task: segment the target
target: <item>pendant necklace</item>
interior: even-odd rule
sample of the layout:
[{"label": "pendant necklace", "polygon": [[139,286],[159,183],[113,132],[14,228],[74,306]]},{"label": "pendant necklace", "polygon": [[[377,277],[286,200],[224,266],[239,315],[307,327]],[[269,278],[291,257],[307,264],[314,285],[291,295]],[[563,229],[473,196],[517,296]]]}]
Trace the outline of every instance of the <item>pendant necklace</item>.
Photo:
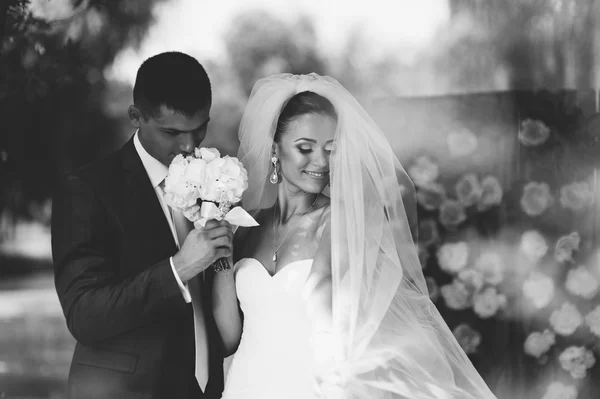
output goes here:
[{"label": "pendant necklace", "polygon": [[[277,253],[287,238],[288,236],[300,219],[303,216],[307,213],[313,208],[317,201],[320,195],[320,193],[319,193],[310,207],[297,217],[296,221],[294,223],[288,231],[279,245],[274,251],[273,254],[272,261],[275,262],[277,261]],[[273,232],[275,232],[275,215],[276,207],[274,207],[273,220]],[[274,235],[274,244],[275,242],[275,233]]]}]

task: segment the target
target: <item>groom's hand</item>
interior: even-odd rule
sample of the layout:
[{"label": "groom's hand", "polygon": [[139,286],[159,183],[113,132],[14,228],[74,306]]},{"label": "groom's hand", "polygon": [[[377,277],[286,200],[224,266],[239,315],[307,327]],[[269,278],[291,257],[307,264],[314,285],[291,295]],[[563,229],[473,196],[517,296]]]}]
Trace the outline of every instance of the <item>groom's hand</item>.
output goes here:
[{"label": "groom's hand", "polygon": [[232,255],[233,251],[232,243],[233,239],[233,234],[231,226],[228,222],[224,221],[209,220],[206,224],[204,228],[194,229],[189,233],[180,249],[173,257],[173,264],[178,275],[182,282],[186,282],[207,268],[218,259],[223,257],[228,258]]}]

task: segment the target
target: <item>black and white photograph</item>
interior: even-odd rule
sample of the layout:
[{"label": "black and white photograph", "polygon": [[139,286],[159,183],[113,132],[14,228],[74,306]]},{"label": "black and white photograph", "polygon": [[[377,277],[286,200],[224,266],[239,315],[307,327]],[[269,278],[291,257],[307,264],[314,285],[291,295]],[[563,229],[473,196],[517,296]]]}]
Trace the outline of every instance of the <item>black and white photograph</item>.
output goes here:
[{"label": "black and white photograph", "polygon": [[0,399],[600,399],[600,0],[573,0],[0,0]]}]

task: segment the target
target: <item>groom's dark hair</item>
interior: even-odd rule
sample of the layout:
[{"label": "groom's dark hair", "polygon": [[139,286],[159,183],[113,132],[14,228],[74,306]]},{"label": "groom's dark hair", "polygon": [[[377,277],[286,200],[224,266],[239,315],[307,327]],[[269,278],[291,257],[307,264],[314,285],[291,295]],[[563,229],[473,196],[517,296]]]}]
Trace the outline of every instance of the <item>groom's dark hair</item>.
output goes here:
[{"label": "groom's dark hair", "polygon": [[212,96],[210,80],[204,68],[195,58],[180,52],[165,52],[149,58],[142,64],[138,70],[133,91],[134,104],[139,108],[145,118],[155,116],[162,105],[189,118],[212,104]]}]

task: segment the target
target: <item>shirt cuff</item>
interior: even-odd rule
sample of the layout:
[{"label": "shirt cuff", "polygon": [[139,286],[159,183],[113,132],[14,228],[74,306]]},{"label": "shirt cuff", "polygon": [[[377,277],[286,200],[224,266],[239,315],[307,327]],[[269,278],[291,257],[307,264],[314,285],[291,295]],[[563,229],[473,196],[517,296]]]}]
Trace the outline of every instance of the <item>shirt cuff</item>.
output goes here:
[{"label": "shirt cuff", "polygon": [[187,283],[184,284],[179,277],[175,269],[172,256],[171,258],[170,256],[169,260],[173,273],[177,283],[186,303],[191,303],[191,296],[188,287]]}]

